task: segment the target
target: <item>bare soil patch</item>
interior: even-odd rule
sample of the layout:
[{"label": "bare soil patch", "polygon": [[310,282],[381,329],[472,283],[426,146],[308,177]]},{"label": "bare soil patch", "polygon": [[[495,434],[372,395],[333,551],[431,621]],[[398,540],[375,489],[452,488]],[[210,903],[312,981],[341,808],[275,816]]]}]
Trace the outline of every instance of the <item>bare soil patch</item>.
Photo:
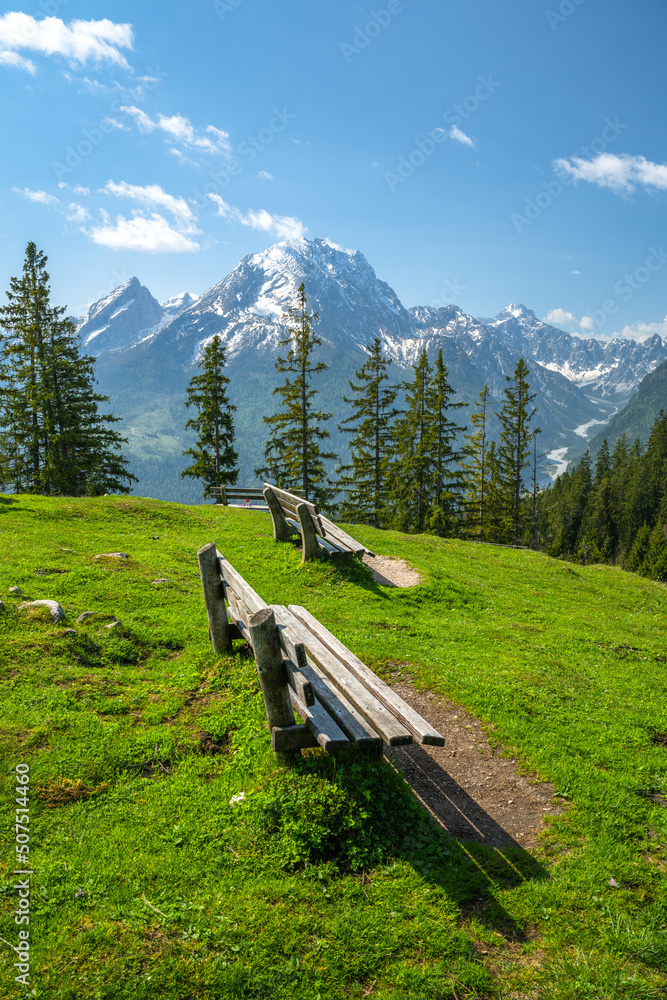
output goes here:
[{"label": "bare soil patch", "polygon": [[363,562],[371,568],[375,581],[382,585],[390,587],[410,587],[418,585],[423,579],[406,561],[384,556],[369,556],[366,552],[363,557]]},{"label": "bare soil patch", "polygon": [[502,746],[492,748],[480,722],[452,702],[428,692],[420,692],[404,677],[397,674],[391,687],[445,737],[445,748],[416,745],[384,748],[387,759],[399,769],[422,803],[442,827],[457,838],[480,842],[494,848],[517,846],[528,849],[536,846],[538,834],[544,829],[544,818],[561,814],[565,810],[561,800],[555,798],[553,785],[519,772],[516,759],[504,756]]}]

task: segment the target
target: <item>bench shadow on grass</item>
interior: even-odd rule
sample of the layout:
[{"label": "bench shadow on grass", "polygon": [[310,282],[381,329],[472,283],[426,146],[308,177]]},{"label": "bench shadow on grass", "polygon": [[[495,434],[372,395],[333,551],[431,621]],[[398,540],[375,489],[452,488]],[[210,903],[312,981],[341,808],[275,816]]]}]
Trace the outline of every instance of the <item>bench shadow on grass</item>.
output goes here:
[{"label": "bench shadow on grass", "polygon": [[[464,857],[460,859],[464,873],[458,902],[464,916],[473,913],[477,919],[515,941],[525,940],[525,931],[499,902],[495,895],[498,889],[517,886],[527,881],[549,879],[549,874],[540,862],[527,850],[419,745],[413,744],[406,748],[397,747],[385,752],[387,762],[406,782],[437,828],[453,841]],[[420,867],[421,875],[451,892],[453,886],[446,870],[435,865],[429,872]]]}]

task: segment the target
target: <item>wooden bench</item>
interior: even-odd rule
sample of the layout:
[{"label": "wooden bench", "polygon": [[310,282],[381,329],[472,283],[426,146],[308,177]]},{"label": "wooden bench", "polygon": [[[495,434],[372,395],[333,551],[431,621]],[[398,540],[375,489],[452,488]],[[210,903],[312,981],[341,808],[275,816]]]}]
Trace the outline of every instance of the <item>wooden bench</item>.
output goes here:
[{"label": "wooden bench", "polygon": [[272,516],[275,541],[288,541],[294,534],[300,534],[302,539],[302,563],[311,560],[322,554],[333,556],[346,556],[355,555],[362,558],[365,553],[371,556],[375,555],[320,512],[315,504],[295,494],[281,489],[271,484],[264,483],[263,495]]},{"label": "wooden bench", "polygon": [[[330,753],[349,748],[351,743],[364,750],[381,755],[383,743],[393,746],[415,742],[444,747],[444,738],[302,606],[267,605],[211,543],[198,551],[198,558],[212,644],[216,654],[231,653],[233,640],[242,639],[253,649],[276,757],[282,763],[289,763],[293,754],[305,748],[320,746]],[[295,724],[294,712],[304,721]]]},{"label": "wooden bench", "polygon": [[254,487],[219,486],[221,487],[211,487],[208,494],[214,499],[216,504],[239,507],[264,510],[268,510],[264,500],[262,488]]}]

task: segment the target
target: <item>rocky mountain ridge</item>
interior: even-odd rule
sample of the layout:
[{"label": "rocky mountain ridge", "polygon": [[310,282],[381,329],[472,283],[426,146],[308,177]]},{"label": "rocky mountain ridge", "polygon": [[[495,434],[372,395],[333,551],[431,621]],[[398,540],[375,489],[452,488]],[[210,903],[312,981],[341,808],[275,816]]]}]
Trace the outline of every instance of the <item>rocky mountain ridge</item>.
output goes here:
[{"label": "rocky mountain ridge", "polygon": [[[391,371],[395,383],[403,382],[423,348],[432,359],[440,348],[460,398],[471,403],[486,381],[498,407],[508,376],[521,355],[528,365],[539,408],[540,441],[553,473],[581,448],[590,434],[624,404],[645,375],[667,357],[667,345],[657,336],[646,342],[582,340],[542,322],[526,307],[513,304],[491,319],[481,320],[465,314],[458,306],[405,308],[391,287],[379,279],[361,252],[345,250],[326,240],[289,239],[243,259],[232,272],[197,298],[186,293],[162,305],[134,278],[92,307],[79,329],[85,350],[98,355],[98,383],[129,427],[133,454],[138,463],[151,461],[158,473],[166,458],[183,467],[179,453],[190,443],[183,431],[185,389],[205,345],[218,334],[226,347],[231,396],[237,407],[237,444],[243,456],[240,482],[252,483],[252,468],[260,456],[265,430],[261,418],[275,409],[271,392],[276,383],[274,364],[280,338],[284,336],[283,314],[295,303],[298,284],[305,283],[309,310],[319,310],[318,332],[322,339],[322,358],[330,367],[318,382],[323,406],[333,412],[338,423],[346,414],[341,396],[349,393],[348,381],[363,362],[367,345],[378,335],[393,360]],[[335,445],[346,446],[341,434]]]}]

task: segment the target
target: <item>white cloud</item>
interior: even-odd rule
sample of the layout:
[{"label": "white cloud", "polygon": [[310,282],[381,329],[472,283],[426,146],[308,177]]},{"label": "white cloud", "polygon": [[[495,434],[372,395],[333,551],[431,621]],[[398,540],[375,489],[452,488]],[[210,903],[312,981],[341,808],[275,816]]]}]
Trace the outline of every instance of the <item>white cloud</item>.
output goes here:
[{"label": "white cloud", "polygon": [[32,190],[26,187],[22,189],[14,187],[13,191],[21,195],[31,202],[38,203],[50,206],[59,206],[61,203],[57,197],[42,190]]},{"label": "white cloud", "polygon": [[627,325],[618,333],[612,334],[612,337],[624,337],[638,341],[642,341],[657,334],[667,343],[667,315],[663,321],[655,323],[648,323],[638,322],[634,324]]},{"label": "white cloud", "polygon": [[448,133],[450,138],[460,143],[471,147],[475,145],[474,140],[467,135],[457,126],[452,126]]},{"label": "white cloud", "polygon": [[217,215],[233,220],[253,229],[257,229],[274,235],[281,239],[289,239],[303,237],[308,228],[301,221],[294,217],[281,216],[269,213],[266,209],[251,210],[245,215],[236,207],[228,204],[217,194],[208,194],[208,198],[218,206]]},{"label": "white cloud", "polygon": [[553,163],[557,170],[575,181],[581,180],[609,188],[617,193],[631,193],[639,186],[667,191],[667,164],[659,164],[647,160],[642,156],[618,155],[603,153],[591,160],[585,160],[578,157],[558,159]]},{"label": "white cloud", "polygon": [[36,74],[36,67],[32,60],[25,58],[14,51],[6,50],[0,50],[0,67],[2,65],[24,70],[34,75]]},{"label": "white cloud", "polygon": [[543,318],[543,322],[548,323],[562,329],[577,333],[589,333],[593,331],[595,325],[591,317],[583,316],[579,321],[572,313],[559,308],[554,308]]},{"label": "white cloud", "polygon": [[134,106],[121,106],[120,110],[129,114],[135,118],[138,127],[140,131],[148,133],[153,131],[157,127],[151,118],[140,109]]},{"label": "white cloud", "polygon": [[571,275],[580,275],[581,272],[578,270],[572,270],[568,273]]},{"label": "white cloud", "polygon": [[153,119],[140,109],[134,106],[124,106],[120,109],[134,117],[140,130],[146,134],[158,130],[166,132],[172,142],[176,142],[188,148],[210,153],[230,153],[229,133],[219,129],[212,125],[206,126],[203,132],[199,132],[186,117],[179,115],[167,116],[159,114],[157,119]]},{"label": "white cloud", "polygon": [[173,214],[183,232],[198,232],[195,225],[196,218],[185,200],[181,197],[176,197],[167,193],[157,184],[142,186],[130,184],[126,182],[117,183],[110,180],[100,192],[104,194],[132,199],[150,207],[162,207]]},{"label": "white cloud", "polygon": [[66,217],[68,221],[73,222],[77,224],[82,225],[88,220],[90,216],[88,211],[85,207],[75,203],[70,203],[67,207]]},{"label": "white cloud", "polygon": [[71,63],[82,65],[90,61],[111,63],[130,69],[120,48],[133,49],[133,33],[131,24],[118,24],[106,19],[98,21],[75,20],[66,25],[60,18],[48,17],[38,20],[28,14],[12,11],[0,16],[0,64],[11,66],[34,73],[35,67],[33,62],[18,53],[24,50],[42,53],[49,56],[55,54],[64,56]]},{"label": "white cloud", "polygon": [[129,219],[119,215],[113,224],[103,212],[103,224],[91,230],[89,236],[93,242],[114,250],[127,250],[148,253],[180,253],[200,250],[199,244],[172,228],[164,217],[156,213],[148,217],[137,213]]},{"label": "white cloud", "polygon": [[58,185],[59,189],[66,190],[71,190],[73,193],[84,196],[88,196],[90,193],[90,189],[79,184],[77,184],[72,187],[65,182],[61,181]]},{"label": "white cloud", "polygon": [[256,178],[264,180],[275,180],[275,177],[270,173],[264,170],[262,170],[257,173]]}]

